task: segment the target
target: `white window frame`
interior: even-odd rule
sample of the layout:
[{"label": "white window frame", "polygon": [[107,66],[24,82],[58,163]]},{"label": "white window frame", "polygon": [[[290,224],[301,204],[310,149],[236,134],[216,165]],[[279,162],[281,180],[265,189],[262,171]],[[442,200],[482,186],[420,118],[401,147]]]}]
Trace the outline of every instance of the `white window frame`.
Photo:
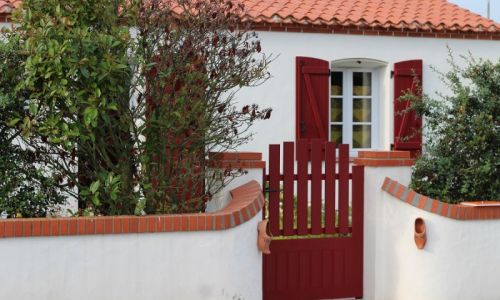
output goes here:
[{"label": "white window frame", "polygon": [[[357,156],[357,151],[378,149],[379,133],[379,121],[380,93],[380,85],[379,70],[376,68],[332,68],[330,72],[343,72],[343,84],[342,88],[343,92],[342,99],[343,99],[342,118],[342,144],[350,144],[350,156]],[[370,72],[372,77],[371,96],[356,96],[356,98],[371,98],[371,148],[353,148],[352,135],[353,137],[353,125],[363,125],[363,123],[357,122],[353,122],[353,72]],[[331,125],[340,124],[337,122],[331,122],[331,100],[341,95],[331,95],[331,88],[329,88],[329,115],[328,138],[331,139]],[[331,82],[330,80],[329,87]]]}]

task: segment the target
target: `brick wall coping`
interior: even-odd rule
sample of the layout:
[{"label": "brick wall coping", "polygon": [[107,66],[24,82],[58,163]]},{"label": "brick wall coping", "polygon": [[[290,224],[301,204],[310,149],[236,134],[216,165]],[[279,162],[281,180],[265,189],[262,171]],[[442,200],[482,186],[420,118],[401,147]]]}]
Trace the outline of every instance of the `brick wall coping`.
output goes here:
[{"label": "brick wall coping", "polygon": [[476,206],[460,204],[451,204],[430,198],[417,193],[413,190],[391,179],[386,177],[382,186],[382,190],[400,200],[420,209],[445,217],[458,220],[477,220],[500,219],[500,206],[497,205],[499,201],[486,201],[494,205],[476,205]]},{"label": "brick wall coping", "polygon": [[478,40],[500,40],[500,32],[467,32],[455,30],[430,30],[400,28],[402,29],[366,26],[352,26],[330,25],[295,24],[276,23],[252,23],[252,29],[256,31],[289,32],[316,33],[353,35],[379,36],[435,38],[467,39]]},{"label": "brick wall coping", "polygon": [[96,235],[107,234],[150,233],[196,231],[212,231],[223,230],[235,227],[251,219],[263,208],[264,200],[261,187],[257,181],[251,181],[231,191],[232,199],[228,206],[218,212],[210,213],[132,216],[87,217],[49,218],[32,218],[6,219],[0,220],[0,238],[23,237],[54,236]]},{"label": "brick wall coping", "polygon": [[218,168],[237,169],[262,169],[266,167],[266,162],[262,160],[262,153],[258,152],[209,152],[209,162],[210,166]]},{"label": "brick wall coping", "polygon": [[372,167],[378,167],[401,166],[412,166],[415,160],[410,157],[410,151],[358,151],[358,157],[353,159],[354,164]]}]

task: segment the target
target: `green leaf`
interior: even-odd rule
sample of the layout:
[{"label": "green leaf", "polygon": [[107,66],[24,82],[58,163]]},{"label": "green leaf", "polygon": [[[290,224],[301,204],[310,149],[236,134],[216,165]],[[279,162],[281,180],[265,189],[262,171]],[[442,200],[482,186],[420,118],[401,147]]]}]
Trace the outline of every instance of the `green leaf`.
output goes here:
[{"label": "green leaf", "polygon": [[100,185],[100,181],[98,180],[96,181],[94,181],[90,186],[90,191],[93,193],[91,194],[95,194],[95,192],[99,189]]},{"label": "green leaf", "polygon": [[32,115],[36,115],[38,112],[38,106],[34,103],[30,103],[29,108],[29,110]]},{"label": "green leaf", "polygon": [[101,205],[101,202],[100,202],[98,193],[96,194],[92,197],[92,203],[97,207]]},{"label": "green leaf", "polygon": [[95,124],[96,122],[97,117],[98,113],[97,109],[93,107],[87,107],[84,111],[83,115],[84,117],[84,121],[85,125]]},{"label": "green leaf", "polygon": [[14,127],[20,120],[20,118],[14,118],[7,122],[7,126],[12,127]]},{"label": "green leaf", "polygon": [[81,70],[80,71],[82,75],[86,78],[89,78],[90,76],[88,69],[84,67],[83,67],[79,69]]}]

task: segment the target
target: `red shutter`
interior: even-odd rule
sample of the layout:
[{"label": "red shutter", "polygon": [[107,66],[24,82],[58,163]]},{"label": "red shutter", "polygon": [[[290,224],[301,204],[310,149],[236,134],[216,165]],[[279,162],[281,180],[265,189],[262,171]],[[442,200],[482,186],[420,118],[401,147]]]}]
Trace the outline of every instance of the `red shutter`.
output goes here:
[{"label": "red shutter", "polygon": [[328,99],[329,95],[329,62],[315,58],[303,57],[296,57],[296,140],[306,139],[308,140],[313,138],[317,139],[328,140],[328,126],[329,120],[328,116],[329,110],[329,103]]},{"label": "red shutter", "polygon": [[411,60],[396,63],[394,66],[394,150],[407,150],[411,151],[413,157],[417,156],[422,151],[422,136],[421,132],[422,126],[422,118],[418,116],[412,111],[402,114],[401,112],[407,109],[410,105],[410,101],[399,101],[399,97],[403,95],[409,90],[415,93],[419,93],[422,86],[422,60]]}]

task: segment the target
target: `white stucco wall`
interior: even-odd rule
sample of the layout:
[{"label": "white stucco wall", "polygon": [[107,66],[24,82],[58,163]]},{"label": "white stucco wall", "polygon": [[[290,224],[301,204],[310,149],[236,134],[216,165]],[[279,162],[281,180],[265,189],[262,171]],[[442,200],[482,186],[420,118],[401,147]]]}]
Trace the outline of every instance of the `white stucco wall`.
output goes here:
[{"label": "white stucco wall", "polygon": [[389,76],[395,62],[414,59],[422,59],[424,64],[423,75],[423,87],[425,93],[432,94],[437,91],[443,91],[444,87],[440,82],[438,74],[431,70],[431,65],[444,72],[450,68],[447,63],[448,45],[457,57],[470,51],[474,56],[491,59],[497,61],[500,57],[500,41],[462,40],[452,39],[416,38],[373,36],[366,36],[302,33],[272,32],[259,32],[262,43],[263,52],[279,56],[270,66],[271,79],[261,86],[241,90],[237,96],[241,103],[256,103],[263,107],[272,107],[273,111],[271,119],[265,121],[257,122],[253,129],[256,134],[253,141],[241,147],[241,150],[263,152],[265,161],[267,159],[268,145],[272,143],[280,143],[295,140],[295,56],[307,56],[323,59],[328,61],[351,58],[371,58],[388,62],[388,66],[381,69],[382,76],[380,92],[381,92],[379,112],[380,131],[378,144],[381,150],[388,150],[393,138],[393,81]]},{"label": "white stucco wall", "polygon": [[262,286],[262,268],[261,255],[256,246],[257,222],[262,218],[260,213],[251,220],[232,229],[220,231],[109,235],[61,237],[13,238],[0,239],[0,299],[30,300],[34,299],[45,300],[91,299],[98,300],[131,300],[166,299],[185,300],[208,299],[219,300],[228,299],[261,300]]},{"label": "white stucco wall", "polygon": [[[405,167],[379,168],[366,167],[365,180],[365,236],[364,299],[385,300],[453,300],[460,299],[489,300],[500,299],[500,289],[498,283],[500,264],[500,220],[460,221],[442,217],[414,207],[395,198],[380,189],[386,175],[406,186],[409,180],[410,168]],[[417,250],[414,241],[414,219],[421,216],[426,223],[428,240],[424,250]]]}]

